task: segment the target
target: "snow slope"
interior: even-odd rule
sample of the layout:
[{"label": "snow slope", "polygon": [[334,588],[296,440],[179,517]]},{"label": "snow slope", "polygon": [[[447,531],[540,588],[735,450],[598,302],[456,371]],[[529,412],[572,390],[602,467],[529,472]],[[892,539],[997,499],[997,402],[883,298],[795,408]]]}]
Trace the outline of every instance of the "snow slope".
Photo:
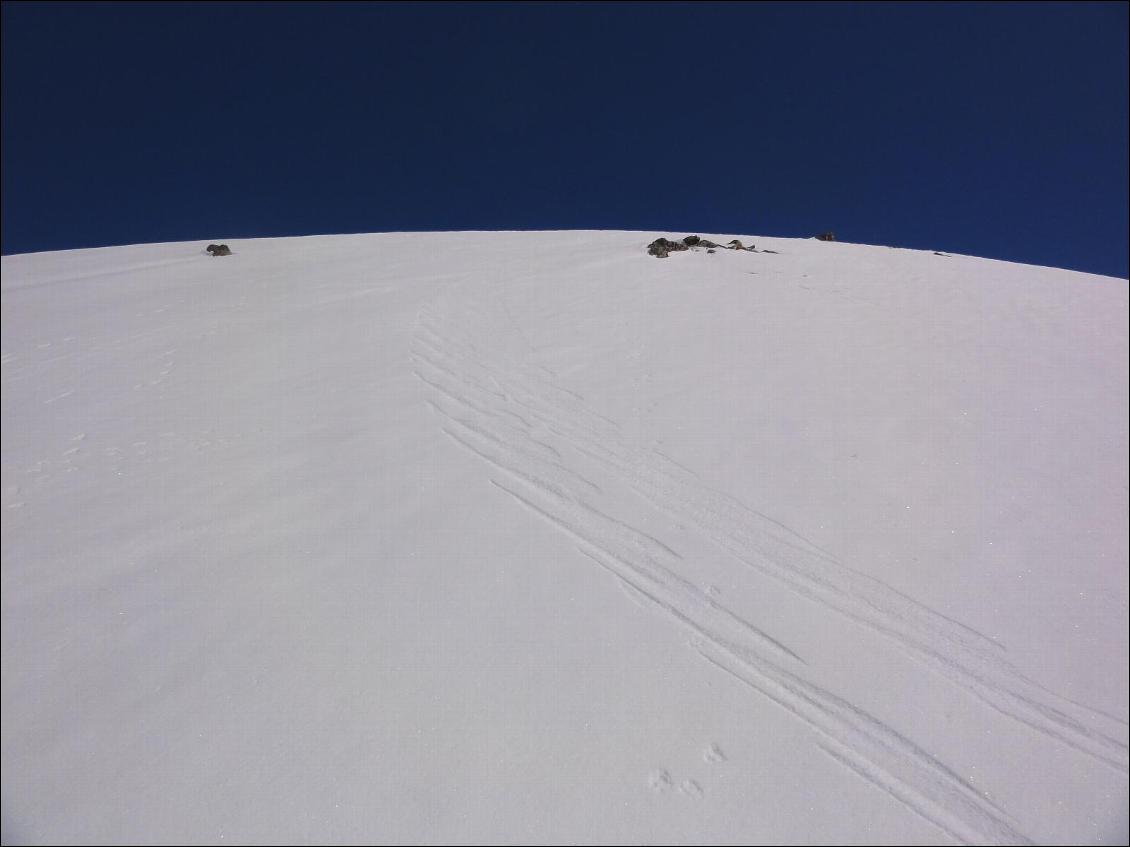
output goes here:
[{"label": "snow slope", "polygon": [[5,843],[619,842],[624,843],[1051,843],[1124,841],[1127,830],[1127,281],[932,252],[753,237],[773,253],[683,252],[659,261],[644,253],[651,232],[369,234],[230,242],[235,255],[214,260],[195,242],[12,256],[3,258],[3,834]]}]

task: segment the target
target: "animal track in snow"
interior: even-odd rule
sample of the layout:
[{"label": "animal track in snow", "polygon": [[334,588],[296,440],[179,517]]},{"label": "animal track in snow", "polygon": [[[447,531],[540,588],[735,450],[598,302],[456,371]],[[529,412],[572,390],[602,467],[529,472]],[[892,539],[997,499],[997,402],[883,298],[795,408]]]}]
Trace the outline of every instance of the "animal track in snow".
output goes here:
[{"label": "animal track in snow", "polygon": [[680,793],[695,800],[702,800],[704,793],[702,786],[696,781],[692,779],[687,779],[682,782],[679,787]]},{"label": "animal track in snow", "polygon": [[[674,787],[674,781],[670,773],[666,769],[660,768],[650,772],[648,779],[648,787],[657,794],[665,793]],[[694,779],[684,779],[679,784],[678,789],[679,793],[692,799],[699,800],[704,796],[704,791],[701,785]]]},{"label": "animal track in snow", "polygon": [[656,793],[664,793],[672,787],[673,783],[670,773],[664,769],[657,769],[650,774],[648,778],[648,784],[652,791]]},{"label": "animal track in snow", "polygon": [[703,751],[703,758],[706,763],[718,763],[727,761],[725,754],[717,743],[712,743]]}]

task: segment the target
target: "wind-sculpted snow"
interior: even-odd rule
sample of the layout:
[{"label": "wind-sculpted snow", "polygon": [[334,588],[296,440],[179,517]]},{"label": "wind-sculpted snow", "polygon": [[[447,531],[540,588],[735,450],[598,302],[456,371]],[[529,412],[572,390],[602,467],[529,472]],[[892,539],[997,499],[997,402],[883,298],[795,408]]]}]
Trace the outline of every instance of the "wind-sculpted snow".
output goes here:
[{"label": "wind-sculpted snow", "polygon": [[[962,843],[1029,843],[1008,815],[930,753],[872,715],[825,688],[806,673],[804,657],[684,575],[683,558],[675,549],[593,505],[606,475],[623,483],[674,520],[696,527],[705,538],[763,578],[774,580],[847,624],[863,625],[997,712],[1125,774],[1127,767],[1126,722],[1068,701],[1030,681],[1009,662],[1003,644],[871,577],[848,567],[788,527],[710,487],[658,451],[631,445],[615,422],[587,407],[582,397],[559,386],[545,370],[483,354],[476,339],[492,339],[515,330],[511,314],[491,314],[488,303],[453,297],[427,307],[419,313],[413,354],[416,376],[433,391],[432,405],[447,436],[491,465],[494,486],[580,544],[580,550],[650,605],[690,633],[693,647],[707,660],[782,707],[815,731],[821,751]],[[568,456],[587,456],[601,472],[590,479],[569,467]]]}]

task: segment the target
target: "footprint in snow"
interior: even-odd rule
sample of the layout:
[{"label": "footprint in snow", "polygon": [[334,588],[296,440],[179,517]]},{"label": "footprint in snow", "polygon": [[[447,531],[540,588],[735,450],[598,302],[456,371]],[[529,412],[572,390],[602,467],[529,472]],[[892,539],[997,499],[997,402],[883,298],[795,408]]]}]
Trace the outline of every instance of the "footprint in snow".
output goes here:
[{"label": "footprint in snow", "polygon": [[704,761],[711,764],[716,763],[725,762],[727,758],[721,748],[717,743],[712,743],[703,751],[703,757]]},{"label": "footprint in snow", "polygon": [[698,782],[692,779],[682,781],[679,787],[680,793],[694,800],[699,800],[703,798],[704,794],[704,790]]},{"label": "footprint in snow", "polygon": [[672,787],[673,782],[669,772],[664,769],[657,769],[650,774],[648,778],[648,784],[652,791],[656,793],[664,793]]}]

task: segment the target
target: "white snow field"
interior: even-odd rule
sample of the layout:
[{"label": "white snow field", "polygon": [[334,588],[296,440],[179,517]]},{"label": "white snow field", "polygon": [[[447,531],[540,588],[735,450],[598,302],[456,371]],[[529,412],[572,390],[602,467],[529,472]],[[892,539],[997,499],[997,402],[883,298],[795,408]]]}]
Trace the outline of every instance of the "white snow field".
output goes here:
[{"label": "white snow field", "polygon": [[924,251],[743,236],[768,252],[686,251],[658,260],[644,251],[657,232],[387,234],[232,241],[233,256],[213,259],[198,241],[3,257],[3,835],[5,843],[606,843],[905,844],[1126,843],[1128,772],[1127,280]]}]

